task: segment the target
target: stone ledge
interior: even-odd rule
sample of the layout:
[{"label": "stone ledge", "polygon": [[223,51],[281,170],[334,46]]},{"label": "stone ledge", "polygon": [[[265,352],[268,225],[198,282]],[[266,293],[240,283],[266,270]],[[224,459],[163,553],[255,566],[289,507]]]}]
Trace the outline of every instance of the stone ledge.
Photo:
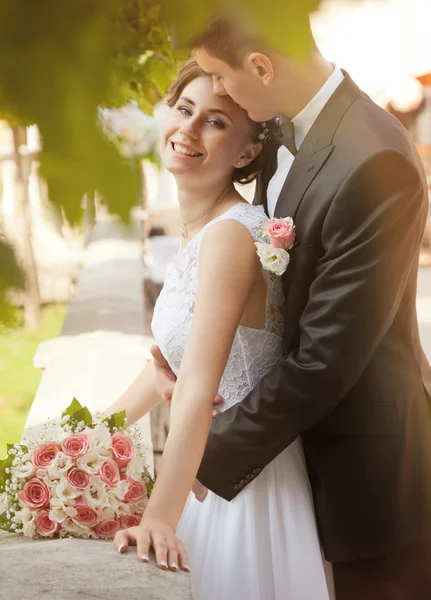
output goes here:
[{"label": "stone ledge", "polygon": [[134,547],[126,554],[119,556],[109,541],[69,539],[53,540],[33,540],[0,532],[0,567],[1,597],[10,600],[86,600],[103,598],[103,600],[138,600],[192,600],[190,576],[183,572],[175,573],[159,570],[154,563],[144,564],[138,561]]}]

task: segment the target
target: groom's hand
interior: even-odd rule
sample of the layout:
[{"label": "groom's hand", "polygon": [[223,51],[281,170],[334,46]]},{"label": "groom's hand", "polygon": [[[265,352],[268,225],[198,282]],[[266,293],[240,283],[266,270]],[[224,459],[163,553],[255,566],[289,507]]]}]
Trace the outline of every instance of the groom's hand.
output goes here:
[{"label": "groom's hand", "polygon": [[197,500],[202,503],[205,499],[208,493],[208,489],[196,479],[192,489],[193,493],[194,493]]},{"label": "groom's hand", "polygon": [[[149,349],[154,359],[154,365],[156,369],[156,389],[159,396],[170,406],[176,382],[176,377],[160,350],[159,346],[154,345]],[[224,403],[222,396],[217,395],[213,403],[213,417],[219,416],[220,412],[217,407]]]}]

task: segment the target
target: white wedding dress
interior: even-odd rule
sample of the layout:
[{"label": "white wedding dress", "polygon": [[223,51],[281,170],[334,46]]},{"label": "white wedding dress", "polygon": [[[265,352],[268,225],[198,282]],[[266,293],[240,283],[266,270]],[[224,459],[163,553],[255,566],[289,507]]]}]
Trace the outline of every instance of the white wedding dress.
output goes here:
[{"label": "white wedding dress", "polygon": [[[194,600],[329,600],[334,598],[331,566],[324,561],[319,543],[311,495],[301,443],[298,439],[279,455],[229,503],[210,491],[203,504],[196,500],[194,494],[190,493],[176,533],[184,543],[189,554]],[[176,254],[155,307],[152,325],[154,336],[174,373],[178,374],[191,323],[198,282],[198,265],[200,245],[206,230],[215,223],[225,219],[234,219],[242,223],[256,241],[258,228],[266,217],[262,207],[239,203],[209,223],[187,245]],[[264,271],[267,284],[266,328],[262,331],[239,325],[219,389],[226,409],[241,401],[277,362],[282,352],[283,321],[282,312],[283,296],[280,278]]]}]

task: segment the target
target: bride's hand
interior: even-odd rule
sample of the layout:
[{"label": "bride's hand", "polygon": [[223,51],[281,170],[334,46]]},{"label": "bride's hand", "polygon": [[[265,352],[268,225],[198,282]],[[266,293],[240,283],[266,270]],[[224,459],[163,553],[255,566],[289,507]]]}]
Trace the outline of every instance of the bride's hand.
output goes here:
[{"label": "bride's hand", "polygon": [[161,521],[154,519],[144,519],[143,522],[138,526],[118,531],[113,540],[114,547],[121,553],[127,552],[129,545],[136,545],[138,557],[142,562],[149,562],[149,554],[151,547],[155,553],[157,566],[163,570],[169,569],[177,573],[179,566],[186,572],[190,571],[188,563],[188,556],[183,544],[176,536],[174,530],[167,524]]}]

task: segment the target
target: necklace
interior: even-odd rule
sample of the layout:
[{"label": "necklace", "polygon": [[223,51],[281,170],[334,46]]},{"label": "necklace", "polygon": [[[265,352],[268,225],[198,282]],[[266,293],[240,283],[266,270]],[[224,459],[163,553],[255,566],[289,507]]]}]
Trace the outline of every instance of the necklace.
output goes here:
[{"label": "necklace", "polygon": [[188,235],[187,226],[197,221],[203,217],[211,212],[230,192],[234,190],[234,188],[230,183],[228,187],[229,188],[225,188],[218,197],[214,204],[207,210],[195,218],[187,222],[182,222],[182,226],[181,233],[183,239],[187,239]]}]

